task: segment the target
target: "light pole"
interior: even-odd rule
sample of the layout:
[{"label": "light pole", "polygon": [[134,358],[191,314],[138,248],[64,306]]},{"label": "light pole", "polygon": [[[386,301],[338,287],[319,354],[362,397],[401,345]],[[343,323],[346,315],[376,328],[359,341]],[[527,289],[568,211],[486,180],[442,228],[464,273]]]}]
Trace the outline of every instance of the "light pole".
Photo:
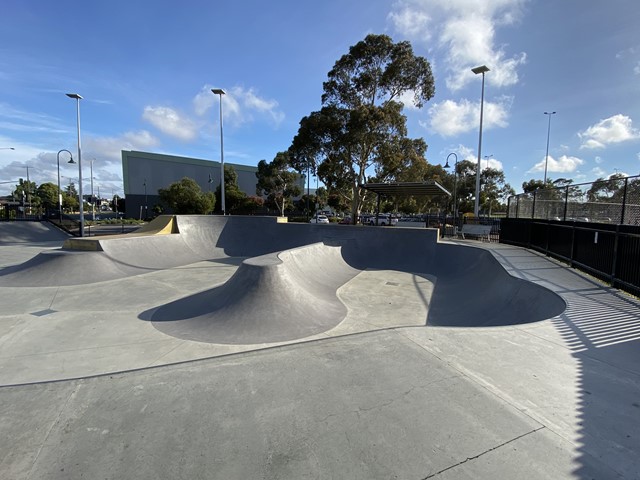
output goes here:
[{"label": "light pole", "polygon": [[543,188],[546,188],[547,174],[548,161],[549,155],[549,146],[550,132],[551,116],[557,113],[554,111],[552,112],[544,112],[545,115],[548,115],[548,127],[547,142],[546,147],[545,166],[544,175]]},{"label": "light pole", "polygon": [[13,147],[1,147],[0,150],[15,150],[15,148]]},{"label": "light pole", "polygon": [[94,196],[93,175],[93,163],[95,159],[91,159],[90,164],[91,169],[90,167],[91,183],[90,181],[91,189],[91,194],[92,214],[92,221],[95,222],[95,201]]},{"label": "light pole", "polygon": [[219,95],[220,99],[220,136],[221,158],[221,208],[223,216],[226,214],[225,195],[225,185],[224,162],[223,133],[223,115],[222,96],[227,93],[222,89],[215,89],[211,89],[212,93]]},{"label": "light pole", "polygon": [[146,177],[144,180],[143,186],[144,186],[145,204],[144,209],[145,219],[146,219],[148,215],[147,214],[147,188]]},{"label": "light pole", "polygon": [[69,164],[75,164],[72,154],[69,150],[62,149],[57,152],[57,167],[58,193],[59,215],[59,221],[63,220],[62,219],[62,198],[60,178],[60,153],[65,152],[69,153],[70,157]]},{"label": "light pole", "polygon": [[484,65],[470,69],[475,74],[482,74],[481,106],[480,115],[479,140],[477,163],[476,186],[475,195],[474,214],[477,218],[479,214],[480,181],[481,166],[480,162],[481,158],[482,136],[483,116],[484,91],[485,77],[485,73],[489,71],[488,67]]},{"label": "light pole", "polygon": [[81,147],[80,122],[80,100],[84,98],[76,93],[66,93],[68,97],[76,100],[77,108],[77,142],[78,164],[79,175],[78,182],[79,209],[80,217],[80,225],[79,236],[84,237],[84,213],[83,204],[82,181]]},{"label": "light pole", "polygon": [[458,216],[457,207],[457,167],[458,159],[456,153],[450,153],[446,158],[446,163],[443,168],[447,169],[450,168],[448,160],[451,156],[455,156],[454,173],[454,194],[453,207],[454,221],[456,221]]},{"label": "light pole", "polygon": [[487,162],[487,171],[489,168],[489,159],[493,157],[492,153],[491,155],[485,155],[484,157]]}]

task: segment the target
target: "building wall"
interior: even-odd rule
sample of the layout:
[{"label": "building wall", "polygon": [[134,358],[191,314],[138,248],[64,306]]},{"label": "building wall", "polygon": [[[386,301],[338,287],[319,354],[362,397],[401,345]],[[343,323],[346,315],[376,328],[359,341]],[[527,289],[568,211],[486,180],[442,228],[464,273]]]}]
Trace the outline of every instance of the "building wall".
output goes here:
[{"label": "building wall", "polygon": [[[194,179],[203,191],[210,191],[214,192],[220,183],[220,162],[184,157],[154,153],[122,150],[122,157],[124,191],[126,202],[126,216],[132,218],[146,217],[151,215],[153,206],[161,202],[157,193],[160,188],[167,188],[170,184],[187,177]],[[257,167],[227,163],[225,164],[232,166],[238,175],[238,185],[242,191],[248,195],[256,195],[256,177]]]}]

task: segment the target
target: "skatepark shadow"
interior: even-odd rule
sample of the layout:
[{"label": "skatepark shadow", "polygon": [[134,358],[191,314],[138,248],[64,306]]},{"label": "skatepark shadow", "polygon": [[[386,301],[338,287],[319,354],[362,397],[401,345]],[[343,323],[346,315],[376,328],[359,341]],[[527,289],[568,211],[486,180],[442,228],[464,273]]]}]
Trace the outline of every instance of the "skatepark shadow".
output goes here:
[{"label": "skatepark shadow", "polygon": [[[567,312],[552,321],[573,353],[577,366],[576,394],[577,398],[576,444],[580,456],[576,461],[577,466],[573,473],[578,478],[596,478],[594,464],[603,462],[614,470],[608,478],[637,478],[640,471],[640,437],[637,433],[640,429],[640,304],[618,292],[599,285],[588,291],[582,291],[571,300]],[[613,293],[614,302],[610,301]]]}]

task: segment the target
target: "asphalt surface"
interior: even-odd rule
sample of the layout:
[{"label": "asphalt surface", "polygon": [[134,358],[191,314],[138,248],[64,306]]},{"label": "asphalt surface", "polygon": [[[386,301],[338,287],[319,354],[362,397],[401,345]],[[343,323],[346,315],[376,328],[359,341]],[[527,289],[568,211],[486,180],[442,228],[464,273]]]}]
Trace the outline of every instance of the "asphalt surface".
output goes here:
[{"label": "asphalt surface", "polygon": [[[62,240],[38,224],[0,224],[0,414],[0,468],[3,478],[443,478],[639,478],[640,427],[640,302],[540,255],[519,248],[473,241],[437,243],[432,232],[317,225],[269,225],[268,221],[178,218],[180,234],[165,240],[140,239],[100,241],[101,251],[60,251]],[[59,259],[39,259],[28,275],[39,285],[12,285],[23,261],[36,260],[42,251]],[[120,268],[113,278],[97,280],[83,270]],[[153,259],[173,251],[173,259]]]}]

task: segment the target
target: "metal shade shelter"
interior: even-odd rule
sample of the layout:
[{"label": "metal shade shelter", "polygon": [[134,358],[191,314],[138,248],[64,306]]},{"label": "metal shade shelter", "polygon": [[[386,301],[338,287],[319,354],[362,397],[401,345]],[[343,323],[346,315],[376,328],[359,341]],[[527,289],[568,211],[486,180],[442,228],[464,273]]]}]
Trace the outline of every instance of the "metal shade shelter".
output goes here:
[{"label": "metal shade shelter", "polygon": [[426,196],[447,195],[451,196],[451,193],[445,189],[442,185],[433,180],[429,180],[422,182],[381,183],[367,183],[361,186],[365,189],[373,192],[380,196]]},{"label": "metal shade shelter", "polygon": [[376,218],[376,225],[378,225],[378,218],[380,207],[380,200],[381,196],[429,196],[446,195],[451,196],[451,193],[434,180],[429,180],[422,182],[379,183],[368,183],[361,186],[377,195]]}]

